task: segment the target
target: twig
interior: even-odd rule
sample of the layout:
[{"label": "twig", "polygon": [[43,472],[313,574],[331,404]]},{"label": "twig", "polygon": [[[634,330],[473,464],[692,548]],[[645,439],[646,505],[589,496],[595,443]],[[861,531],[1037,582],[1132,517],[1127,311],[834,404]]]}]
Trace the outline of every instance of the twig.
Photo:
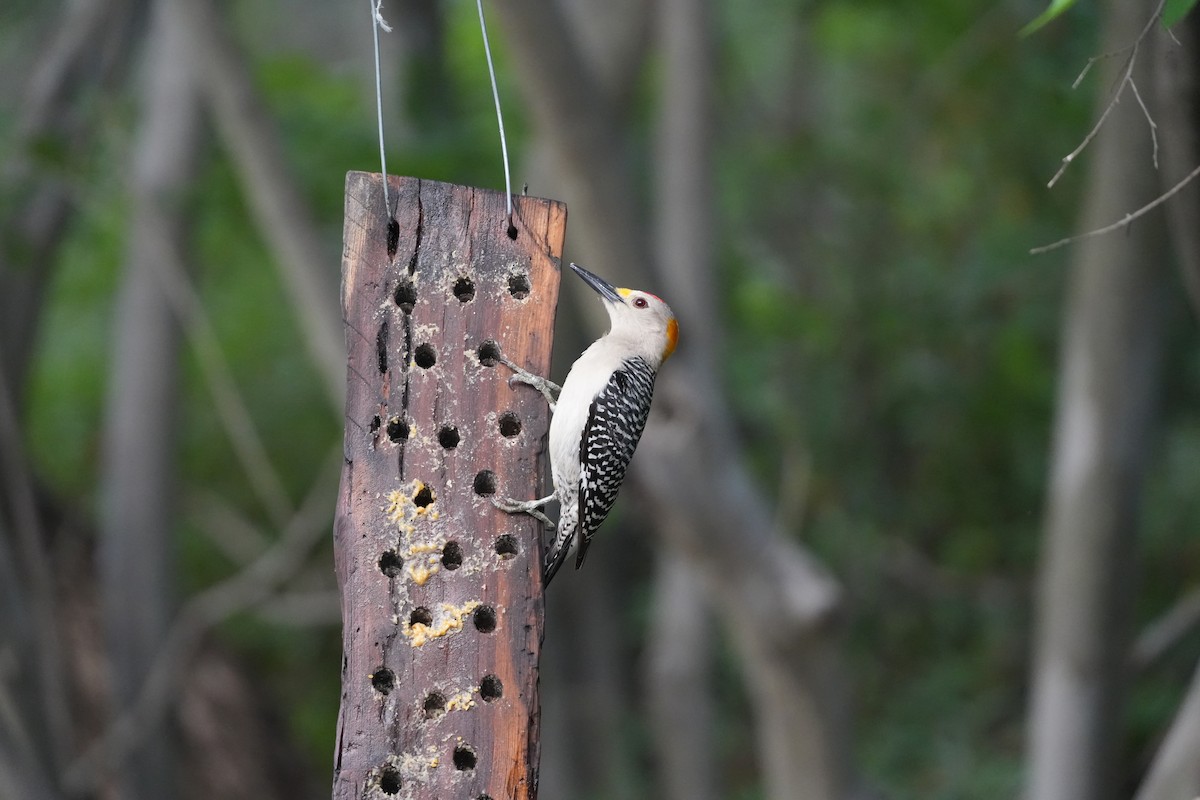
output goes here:
[{"label": "twig", "polygon": [[1112,98],[1093,127],[1076,148],[1062,159],[1061,165],[1056,173],[1048,183],[1046,188],[1052,188],[1062,176],[1066,170],[1098,134],[1106,119],[1118,103],[1125,84],[1129,82],[1135,62],[1139,43],[1135,43],[1132,47],[1122,76]]},{"label": "twig", "polygon": [[1165,202],[1180,191],[1190,182],[1200,174],[1200,167],[1197,167],[1182,180],[1169,190],[1141,208],[1127,215],[1120,220],[1107,226],[1074,236],[1063,239],[1047,245],[1033,248],[1028,252],[1033,255],[1044,253],[1075,242],[1084,239],[1105,234],[1123,228]]},{"label": "twig", "polygon": [[192,597],[184,606],[151,668],[137,700],[120,714],[99,737],[65,770],[64,785],[73,793],[91,792],[101,779],[104,767],[119,764],[139,743],[151,726],[167,709],[175,691],[188,674],[187,665],[203,637],[212,627],[235,613],[251,608],[267,600],[275,589],[294,574],[325,531],[332,512],[329,506],[329,484],[334,480],[341,463],[340,442],[314,482],[300,508],[288,523],[280,538],[262,555],[240,572]]},{"label": "twig", "polygon": [[1150,113],[1137,88],[1136,82],[1131,79],[1129,81],[1129,85],[1136,100],[1141,108],[1149,126],[1152,140],[1153,150],[1152,157],[1154,168],[1157,170],[1159,166],[1158,158],[1159,148],[1157,136],[1157,126]]},{"label": "twig", "polygon": [[1150,123],[1152,136],[1154,140],[1154,162],[1157,169],[1157,141],[1154,123],[1137,93],[1137,89],[1132,80],[1132,74],[1140,45],[1152,28],[1155,21],[1161,17],[1166,0],[1159,0],[1152,14],[1132,44],[1125,48],[1090,58],[1086,66],[1072,85],[1073,89],[1078,87],[1084,77],[1095,63],[1129,50],[1129,54],[1121,77],[1117,83],[1111,100],[1105,108],[1098,120],[1076,149],[1063,158],[1059,169],[1048,183],[1046,188],[1053,188],[1066,170],[1096,136],[1110,113],[1117,104],[1126,85],[1130,85]]}]

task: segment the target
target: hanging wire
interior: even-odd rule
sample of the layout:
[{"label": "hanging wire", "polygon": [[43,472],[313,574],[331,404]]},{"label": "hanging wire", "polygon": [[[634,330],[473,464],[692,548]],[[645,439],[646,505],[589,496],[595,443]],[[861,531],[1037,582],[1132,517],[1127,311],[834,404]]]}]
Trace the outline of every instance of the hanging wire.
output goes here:
[{"label": "hanging wire", "polygon": [[[379,36],[380,27],[386,32],[391,32],[391,27],[383,18],[381,12],[382,0],[368,0],[371,9],[373,38],[377,120],[381,169],[386,213],[389,220],[392,216],[387,177],[383,112]],[[477,8],[499,131],[505,180],[506,212],[510,237],[515,235],[515,229],[512,223],[512,195],[509,159],[501,105],[482,0],[476,0]]]},{"label": "hanging wire", "polygon": [[494,66],[490,48],[482,0],[476,0],[481,30],[489,72],[499,131],[505,178],[506,210],[508,223],[509,235],[515,238],[515,229],[512,224],[512,195],[509,162],[501,105]]},{"label": "hanging wire", "polygon": [[381,11],[382,0],[368,0],[371,6],[373,38],[377,121],[385,213],[389,222],[393,216],[390,202],[386,164],[384,126],[382,98],[379,34],[379,28],[390,33],[392,29],[382,16]]}]

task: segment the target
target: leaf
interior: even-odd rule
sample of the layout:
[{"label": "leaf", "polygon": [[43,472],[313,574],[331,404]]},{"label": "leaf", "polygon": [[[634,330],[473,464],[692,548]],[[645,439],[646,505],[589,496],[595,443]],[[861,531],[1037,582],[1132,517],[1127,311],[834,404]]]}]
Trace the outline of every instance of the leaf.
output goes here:
[{"label": "leaf", "polygon": [[1161,19],[1164,28],[1170,28],[1183,19],[1192,9],[1196,4],[1197,0],[1166,0]]},{"label": "leaf", "polygon": [[1051,0],[1050,6],[1036,18],[1029,23],[1020,31],[1020,35],[1025,36],[1030,34],[1038,30],[1059,16],[1074,4],[1075,0]]}]

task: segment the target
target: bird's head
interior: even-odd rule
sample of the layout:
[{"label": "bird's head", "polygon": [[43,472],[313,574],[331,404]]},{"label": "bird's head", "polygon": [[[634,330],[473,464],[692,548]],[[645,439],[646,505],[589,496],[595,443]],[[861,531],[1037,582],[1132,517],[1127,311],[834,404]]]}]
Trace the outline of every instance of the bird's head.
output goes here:
[{"label": "bird's head", "polygon": [[593,289],[600,295],[611,320],[610,336],[617,336],[631,341],[642,356],[656,366],[670,356],[675,349],[678,338],[678,324],[675,316],[668,305],[659,297],[645,291],[616,287],[593,273],[571,262],[570,267]]}]

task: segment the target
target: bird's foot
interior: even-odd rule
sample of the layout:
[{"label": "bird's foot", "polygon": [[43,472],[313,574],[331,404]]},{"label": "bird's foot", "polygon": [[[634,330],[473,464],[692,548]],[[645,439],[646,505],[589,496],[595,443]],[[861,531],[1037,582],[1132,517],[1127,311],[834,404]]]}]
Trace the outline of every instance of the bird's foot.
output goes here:
[{"label": "bird's foot", "polygon": [[542,499],[527,501],[519,501],[510,499],[501,500],[494,497],[490,500],[495,507],[510,514],[521,513],[527,514],[542,522],[548,527],[555,528],[555,523],[550,520],[540,509],[556,498],[552,495]]},{"label": "bird's foot", "polygon": [[538,390],[545,398],[552,412],[554,411],[556,404],[556,394],[561,391],[561,387],[545,378],[531,373],[505,357],[501,354],[497,359],[511,369],[515,374],[509,378],[509,385],[512,386],[517,383],[526,384]]}]

